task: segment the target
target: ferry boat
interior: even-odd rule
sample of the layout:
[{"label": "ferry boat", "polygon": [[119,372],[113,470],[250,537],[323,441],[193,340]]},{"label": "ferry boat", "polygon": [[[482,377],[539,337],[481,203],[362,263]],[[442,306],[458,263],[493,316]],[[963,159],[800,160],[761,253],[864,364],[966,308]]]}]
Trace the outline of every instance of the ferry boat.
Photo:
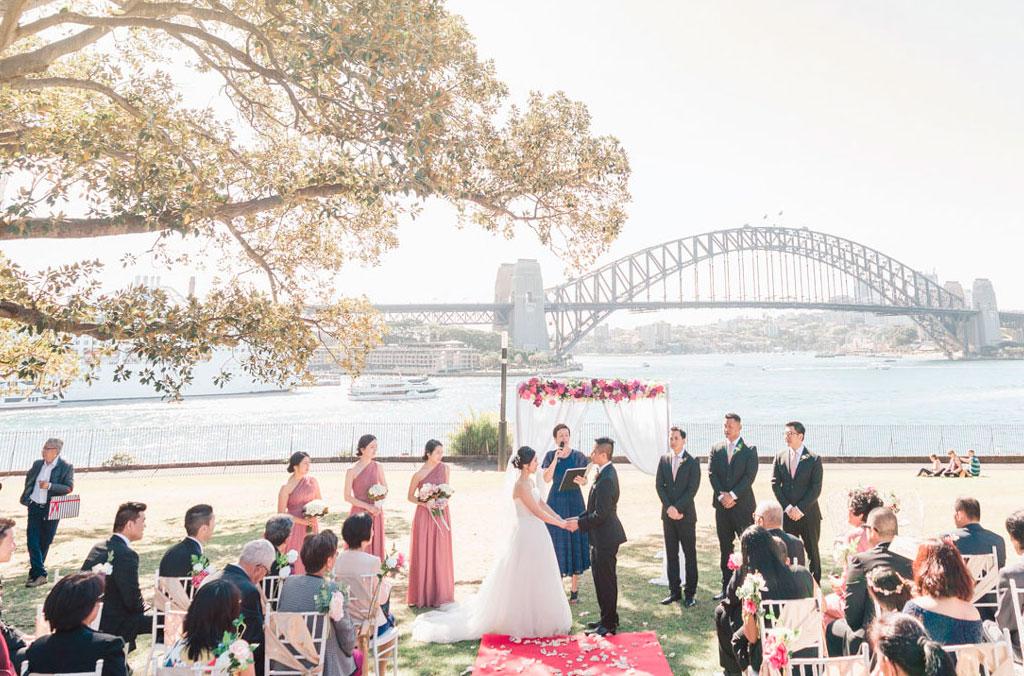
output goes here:
[{"label": "ferry boat", "polygon": [[437,398],[440,388],[430,382],[426,376],[408,377],[397,377],[376,377],[364,378],[353,381],[349,391],[349,399],[355,401],[375,401],[423,399]]},{"label": "ferry boat", "polygon": [[0,397],[0,411],[14,409],[43,408],[56,407],[59,402],[59,398],[55,394],[47,395],[37,392],[33,392],[25,395],[17,395],[11,394]]}]

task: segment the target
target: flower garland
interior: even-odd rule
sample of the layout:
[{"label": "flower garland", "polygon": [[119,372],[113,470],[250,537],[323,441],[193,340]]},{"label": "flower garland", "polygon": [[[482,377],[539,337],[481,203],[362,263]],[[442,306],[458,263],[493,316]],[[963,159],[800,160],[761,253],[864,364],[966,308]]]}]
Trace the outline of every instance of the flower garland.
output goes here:
[{"label": "flower garland", "polygon": [[651,399],[665,396],[667,392],[664,384],[637,380],[609,379],[598,378],[566,381],[546,380],[536,377],[520,384],[518,388],[519,399],[530,400],[537,408],[545,402],[553,406],[558,400],[579,400],[620,402],[626,400]]}]

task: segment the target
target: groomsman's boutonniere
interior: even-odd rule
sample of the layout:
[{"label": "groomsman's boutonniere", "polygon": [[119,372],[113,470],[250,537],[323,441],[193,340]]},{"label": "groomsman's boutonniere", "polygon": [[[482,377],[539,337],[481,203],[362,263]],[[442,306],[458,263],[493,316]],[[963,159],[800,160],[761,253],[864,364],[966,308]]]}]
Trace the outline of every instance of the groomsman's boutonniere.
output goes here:
[{"label": "groomsman's boutonniere", "polygon": [[191,556],[191,565],[192,575],[191,575],[193,587],[198,588],[202,583],[214,570],[211,565],[208,557],[203,554]]},{"label": "groomsman's boutonniere", "polygon": [[276,556],[276,563],[278,567],[278,576],[282,578],[290,576],[292,571],[292,566],[297,560],[299,556],[297,551],[292,549],[285,553],[278,552]]}]

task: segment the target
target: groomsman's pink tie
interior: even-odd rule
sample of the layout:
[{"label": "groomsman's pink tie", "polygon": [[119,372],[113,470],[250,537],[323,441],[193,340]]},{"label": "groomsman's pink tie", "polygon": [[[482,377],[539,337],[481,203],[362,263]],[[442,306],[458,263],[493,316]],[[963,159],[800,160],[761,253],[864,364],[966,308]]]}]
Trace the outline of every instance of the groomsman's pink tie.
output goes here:
[{"label": "groomsman's pink tie", "polygon": [[798,457],[795,452],[791,450],[790,453],[790,465],[791,477],[795,478],[796,471],[798,463]]}]

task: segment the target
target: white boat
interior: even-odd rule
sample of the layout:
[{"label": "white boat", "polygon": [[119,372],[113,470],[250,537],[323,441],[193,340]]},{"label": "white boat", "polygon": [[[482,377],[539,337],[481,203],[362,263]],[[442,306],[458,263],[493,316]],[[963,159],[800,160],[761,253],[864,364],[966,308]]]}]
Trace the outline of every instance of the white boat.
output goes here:
[{"label": "white boat", "polygon": [[56,395],[44,395],[38,392],[34,392],[26,395],[6,395],[0,398],[0,410],[38,408],[46,408],[58,406],[59,400]]},{"label": "white boat", "polygon": [[354,381],[350,387],[349,394],[349,399],[356,401],[374,401],[424,399],[436,398],[440,388],[430,382],[428,378],[424,376],[417,377],[377,377],[365,378]]}]

